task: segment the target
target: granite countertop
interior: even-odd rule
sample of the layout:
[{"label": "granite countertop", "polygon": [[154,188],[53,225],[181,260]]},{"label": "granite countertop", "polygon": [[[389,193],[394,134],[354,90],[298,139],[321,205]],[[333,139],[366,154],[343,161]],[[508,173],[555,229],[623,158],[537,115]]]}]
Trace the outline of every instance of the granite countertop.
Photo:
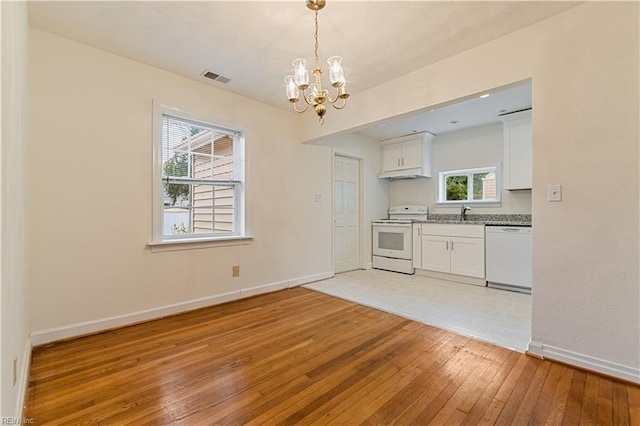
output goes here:
[{"label": "granite countertop", "polygon": [[430,223],[453,224],[461,224],[495,226],[531,226],[531,215],[523,214],[507,214],[467,215],[467,220],[463,221],[460,220],[460,215],[456,214],[429,214],[428,219],[426,220],[417,221],[417,223]]}]

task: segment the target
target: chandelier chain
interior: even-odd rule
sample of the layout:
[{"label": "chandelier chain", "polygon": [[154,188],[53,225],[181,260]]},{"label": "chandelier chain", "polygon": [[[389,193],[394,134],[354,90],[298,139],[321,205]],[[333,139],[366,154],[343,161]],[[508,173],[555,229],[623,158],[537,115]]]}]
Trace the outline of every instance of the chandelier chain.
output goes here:
[{"label": "chandelier chain", "polygon": [[315,40],[315,67],[319,69],[319,62],[318,49],[319,45],[318,40],[318,11],[319,10],[315,9],[315,32],[314,36]]}]

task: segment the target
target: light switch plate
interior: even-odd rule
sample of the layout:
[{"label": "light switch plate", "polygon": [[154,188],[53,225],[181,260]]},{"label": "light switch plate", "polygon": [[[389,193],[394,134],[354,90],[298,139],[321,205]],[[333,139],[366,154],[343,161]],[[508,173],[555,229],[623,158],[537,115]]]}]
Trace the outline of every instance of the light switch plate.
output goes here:
[{"label": "light switch plate", "polygon": [[552,184],[548,186],[548,201],[561,201],[562,199],[562,185],[558,184]]}]

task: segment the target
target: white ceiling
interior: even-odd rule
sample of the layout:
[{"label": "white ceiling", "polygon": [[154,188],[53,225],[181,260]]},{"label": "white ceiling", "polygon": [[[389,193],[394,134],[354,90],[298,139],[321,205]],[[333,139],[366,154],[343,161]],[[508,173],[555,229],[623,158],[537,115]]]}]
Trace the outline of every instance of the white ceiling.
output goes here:
[{"label": "white ceiling", "polygon": [[375,124],[356,132],[381,141],[409,134],[427,131],[435,135],[491,123],[498,122],[500,115],[531,108],[532,107],[531,82],[525,82],[511,87],[488,91],[480,96],[476,95],[447,105],[442,105],[402,117],[398,117]]},{"label": "white ceiling", "polygon": [[[73,1],[63,2],[49,1],[29,2],[29,21],[31,26],[225,89],[283,109],[291,109],[284,93],[284,76],[291,73],[290,62],[299,56],[313,62],[313,12],[306,8],[304,0],[289,1],[157,1]],[[319,14],[319,53],[322,65],[332,55],[342,55],[349,92],[353,95],[568,9],[580,2],[546,1],[521,2],[482,1],[363,1],[327,0],[327,6]],[[200,77],[205,69],[232,79],[226,84]]]}]

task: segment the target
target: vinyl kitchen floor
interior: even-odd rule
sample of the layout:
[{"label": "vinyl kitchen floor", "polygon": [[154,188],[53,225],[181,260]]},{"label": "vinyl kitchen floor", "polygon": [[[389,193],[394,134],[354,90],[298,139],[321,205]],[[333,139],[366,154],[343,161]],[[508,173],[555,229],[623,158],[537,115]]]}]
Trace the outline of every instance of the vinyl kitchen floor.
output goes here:
[{"label": "vinyl kitchen floor", "polygon": [[408,275],[374,269],[353,271],[338,274],[333,278],[309,284],[304,287],[394,314],[406,318],[470,336],[521,352],[526,351],[531,335],[531,295],[453,282],[415,275]]}]

